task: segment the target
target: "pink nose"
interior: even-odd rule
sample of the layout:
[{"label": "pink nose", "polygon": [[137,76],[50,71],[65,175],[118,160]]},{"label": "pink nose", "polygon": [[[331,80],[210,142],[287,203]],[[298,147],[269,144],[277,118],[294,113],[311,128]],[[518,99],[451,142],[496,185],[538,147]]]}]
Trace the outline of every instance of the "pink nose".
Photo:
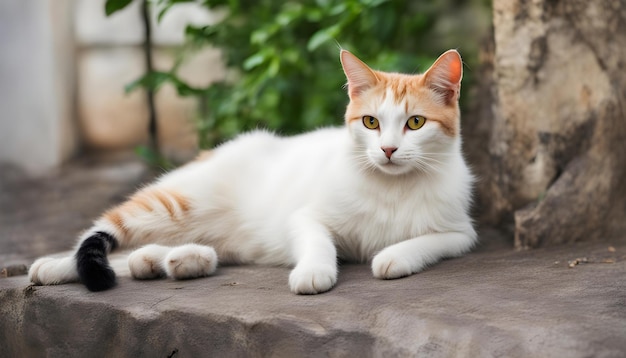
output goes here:
[{"label": "pink nose", "polygon": [[398,148],[394,147],[381,147],[381,150],[386,153],[385,154],[388,159],[391,159],[392,154],[396,151],[397,151]]}]

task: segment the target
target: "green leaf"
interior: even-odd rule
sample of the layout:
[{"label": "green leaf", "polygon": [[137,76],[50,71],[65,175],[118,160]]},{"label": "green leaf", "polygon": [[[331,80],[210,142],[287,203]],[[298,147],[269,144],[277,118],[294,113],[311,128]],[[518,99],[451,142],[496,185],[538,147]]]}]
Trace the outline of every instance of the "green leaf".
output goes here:
[{"label": "green leaf", "polygon": [[250,43],[252,44],[259,45],[265,43],[270,36],[275,32],[273,31],[272,31],[266,27],[253,31],[250,38]]},{"label": "green leaf", "polygon": [[333,26],[326,28],[320,30],[313,34],[309,40],[307,44],[307,51],[313,51],[321,45],[326,42],[335,38],[339,34],[340,30],[339,25],[333,25]]},{"label": "green leaf", "polygon": [[129,93],[141,87],[151,89],[155,91],[159,89],[161,85],[168,81],[172,81],[173,77],[170,73],[155,71],[148,73],[134,81],[130,83],[125,86],[125,92]]},{"label": "green leaf", "polygon": [[243,63],[243,69],[247,71],[248,71],[262,64],[266,59],[266,54],[262,53],[259,52],[247,58]]},{"label": "green leaf", "polygon": [[[169,10],[172,6],[179,3],[194,2],[196,1],[194,0],[168,0],[167,3],[160,10],[157,17],[157,22],[159,22],[160,23],[163,17]],[[161,4],[165,1],[160,1]]]},{"label": "green leaf", "polygon": [[141,146],[137,146],[134,151],[136,155],[140,157],[143,160],[150,166],[154,168],[158,168],[164,170],[170,170],[175,168],[175,165],[169,160],[159,153],[148,147],[143,145]]},{"label": "green leaf", "polygon": [[328,13],[332,16],[340,14],[346,11],[347,7],[347,4],[345,3],[339,3],[331,8]]},{"label": "green leaf", "polygon": [[107,0],[105,4],[105,12],[106,16],[110,16],[116,12],[121,10],[128,6],[132,1],[133,0]]},{"label": "green leaf", "polygon": [[279,71],[280,67],[280,58],[278,57],[274,57],[271,62],[268,68],[267,73],[270,77],[272,77],[276,76]]}]

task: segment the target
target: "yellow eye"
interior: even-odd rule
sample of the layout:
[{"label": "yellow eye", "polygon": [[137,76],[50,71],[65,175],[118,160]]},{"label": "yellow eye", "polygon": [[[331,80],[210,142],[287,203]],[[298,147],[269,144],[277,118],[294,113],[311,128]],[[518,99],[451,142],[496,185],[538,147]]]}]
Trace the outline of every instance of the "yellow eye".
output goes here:
[{"label": "yellow eye", "polygon": [[427,119],[423,116],[421,116],[417,115],[419,116],[414,116],[410,117],[406,124],[409,129],[414,130],[420,129],[425,123]]},{"label": "yellow eye", "polygon": [[375,117],[365,115],[367,116],[363,116],[362,120],[365,127],[373,130],[378,128],[379,126],[379,122]]}]

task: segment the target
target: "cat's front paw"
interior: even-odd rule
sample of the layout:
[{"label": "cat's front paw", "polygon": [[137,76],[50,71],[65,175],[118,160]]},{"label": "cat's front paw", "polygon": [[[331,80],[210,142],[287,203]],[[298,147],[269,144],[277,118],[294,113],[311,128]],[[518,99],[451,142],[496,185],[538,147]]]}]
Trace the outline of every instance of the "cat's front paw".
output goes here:
[{"label": "cat's front paw", "polygon": [[211,275],[216,271],[218,260],[217,254],[213,248],[209,246],[191,244],[188,244],[172,248],[165,258],[164,263],[165,270],[168,276],[178,280],[188,279],[202,277]]},{"label": "cat's front paw", "polygon": [[331,289],[337,281],[337,268],[331,265],[307,264],[298,264],[292,271],[289,278],[289,284],[292,292],[298,294],[316,294],[325,292]]},{"label": "cat's front paw", "polygon": [[381,279],[394,279],[408,276],[418,271],[418,269],[413,267],[410,261],[398,254],[391,251],[384,250],[375,256],[372,262],[372,270],[374,277]]}]

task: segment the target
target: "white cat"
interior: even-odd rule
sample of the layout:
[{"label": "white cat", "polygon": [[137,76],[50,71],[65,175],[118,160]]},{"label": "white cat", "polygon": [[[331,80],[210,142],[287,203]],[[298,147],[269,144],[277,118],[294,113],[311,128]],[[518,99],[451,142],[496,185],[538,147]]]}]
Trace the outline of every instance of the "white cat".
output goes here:
[{"label": "white cat", "polygon": [[141,247],[128,257],[132,276],[138,279],[150,279],[168,275],[176,280],[211,275],[219,262],[294,266],[289,277],[290,290],[298,294],[317,294],[331,289],[337,280],[337,258],[359,262],[371,260],[373,276],[383,279],[392,279],[414,274],[443,258],[461,255],[472,248],[477,238],[468,213],[473,178],[464,161],[461,151],[459,97],[462,63],[458,53],[452,49],[443,54],[424,75],[407,75],[374,71],[349,52],[341,50],[341,62],[348,81],[349,102],[344,127],[323,129],[297,136],[284,138],[262,131],[242,135],[161,178],[136,193],[126,202],[106,212],[81,236],[75,256],[58,259],[41,258],[32,265],[29,272],[30,280],[36,284],[51,285],[80,280],[93,292],[115,286],[115,275],[106,258],[107,253],[117,247]]}]

